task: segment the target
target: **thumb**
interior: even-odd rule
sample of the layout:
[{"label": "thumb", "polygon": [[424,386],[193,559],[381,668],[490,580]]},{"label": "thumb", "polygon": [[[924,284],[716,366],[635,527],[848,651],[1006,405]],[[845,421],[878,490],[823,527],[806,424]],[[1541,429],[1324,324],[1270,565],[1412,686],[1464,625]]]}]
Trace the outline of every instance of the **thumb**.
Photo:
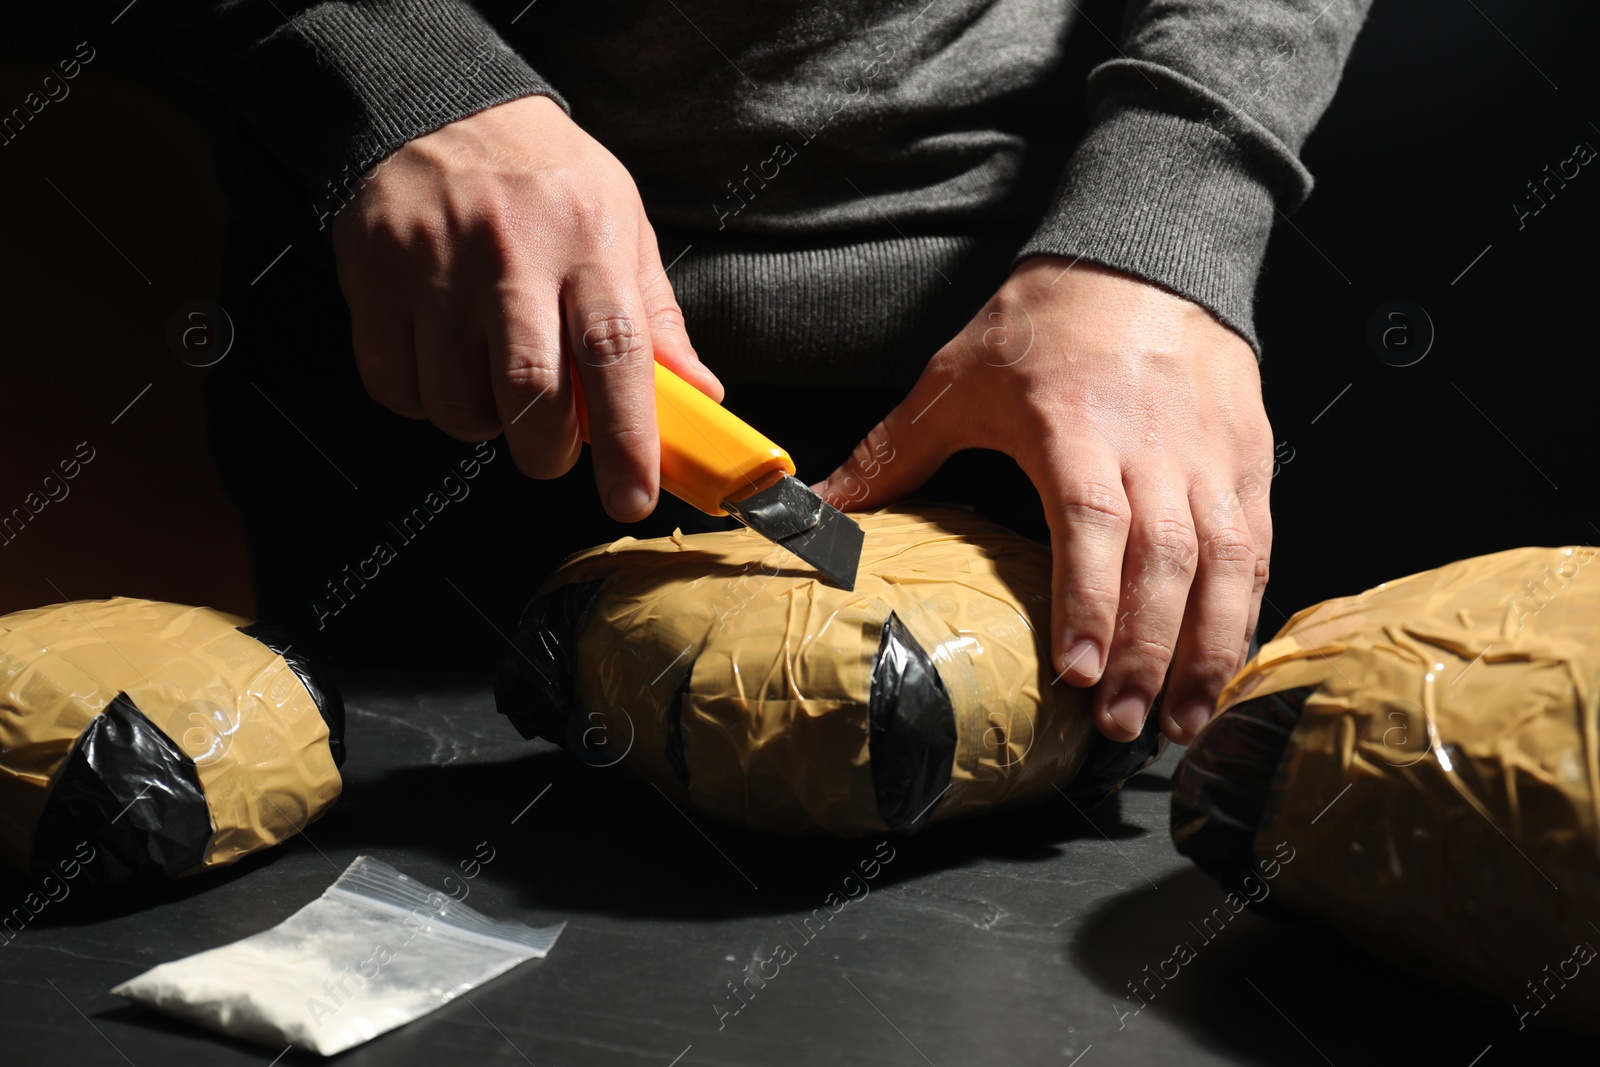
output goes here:
[{"label": "thumb", "polygon": [[906,398],[867,434],[847,459],[827,479],[811,486],[825,501],[842,510],[858,510],[886,505],[920,488],[961,445],[955,435],[957,401],[948,395],[954,382],[935,357]]},{"label": "thumb", "polygon": [[640,235],[639,262],[639,286],[648,322],[655,359],[720,404],[725,395],[723,386],[713,373],[701,362],[689,339],[683,314],[661,260],[658,246],[653,233],[647,227]]}]

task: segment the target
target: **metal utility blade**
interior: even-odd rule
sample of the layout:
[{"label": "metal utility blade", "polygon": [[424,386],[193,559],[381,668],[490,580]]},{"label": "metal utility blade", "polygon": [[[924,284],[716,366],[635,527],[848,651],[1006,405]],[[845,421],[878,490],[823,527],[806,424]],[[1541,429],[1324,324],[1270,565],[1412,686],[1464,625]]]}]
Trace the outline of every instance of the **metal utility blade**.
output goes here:
[{"label": "metal utility blade", "polygon": [[792,552],[838,586],[853,591],[865,535],[858,524],[824,501],[806,485],[791,475],[784,474],[771,484],[739,500],[723,501],[723,507],[745,525]]}]

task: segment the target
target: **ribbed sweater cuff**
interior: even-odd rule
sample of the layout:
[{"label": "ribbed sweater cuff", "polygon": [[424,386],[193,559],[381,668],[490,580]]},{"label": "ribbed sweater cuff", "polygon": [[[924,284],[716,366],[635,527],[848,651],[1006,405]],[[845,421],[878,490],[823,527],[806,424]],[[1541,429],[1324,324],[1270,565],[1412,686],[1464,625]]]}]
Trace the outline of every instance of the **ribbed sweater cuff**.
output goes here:
[{"label": "ribbed sweater cuff", "polygon": [[294,15],[246,57],[238,109],[271,149],[304,180],[323,209],[335,213],[359,186],[359,175],[409,141],[463,117],[516,98],[543,94],[567,108],[566,102],[510,48],[472,6],[460,0],[382,0],[376,3],[322,2]]},{"label": "ribbed sweater cuff", "polygon": [[1260,357],[1253,319],[1254,292],[1274,217],[1274,196],[1250,168],[1242,149],[1224,133],[1203,122],[1126,102],[1106,104],[1093,128],[1073,154],[1064,179],[1042,221],[1017,256],[1051,255],[1094,262],[1153,282],[1203,306],[1250,343]]}]

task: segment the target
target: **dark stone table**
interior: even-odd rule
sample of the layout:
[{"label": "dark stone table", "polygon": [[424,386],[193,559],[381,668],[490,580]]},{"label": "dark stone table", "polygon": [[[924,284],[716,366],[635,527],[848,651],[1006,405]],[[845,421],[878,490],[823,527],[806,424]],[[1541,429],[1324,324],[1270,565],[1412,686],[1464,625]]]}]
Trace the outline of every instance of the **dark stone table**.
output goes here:
[{"label": "dark stone table", "polygon": [[[280,849],[97,914],[64,901],[0,947],[0,1064],[123,1065],[308,1063],[321,1057],[231,1041],[129,1005],[107,989],[155,964],[231,941],[271,926],[317,896],[356,855],[369,854],[441,889],[462,885],[461,863],[494,852],[467,888],[467,902],[492,916],[569,925],[547,960],[529,962],[431,1015],[344,1054],[345,1064],[723,1065],[880,1065],[1327,1064],[1354,1067],[1393,1063],[1486,1067],[1589,1054],[1590,1044],[1554,1032],[1535,1017],[1521,1031],[1508,1004],[1466,1001],[1320,932],[1243,912],[1207,939],[1198,928],[1224,894],[1175,850],[1167,833],[1168,785],[1178,750],[1090,814],[1063,798],[902,838],[826,841],[775,839],[693,819],[619,768],[591,768],[543,743],[524,743],[495,711],[485,683],[363,679],[350,684],[345,795],[326,818]],[[1180,941],[1195,955],[1140,1008],[1127,991],[1167,961]],[[765,984],[738,985],[782,943],[796,955]],[[889,857],[866,887],[845,879],[873,856]],[[8,909],[29,887],[14,879],[0,883]],[[857,898],[832,912],[823,901],[847,890]]]}]

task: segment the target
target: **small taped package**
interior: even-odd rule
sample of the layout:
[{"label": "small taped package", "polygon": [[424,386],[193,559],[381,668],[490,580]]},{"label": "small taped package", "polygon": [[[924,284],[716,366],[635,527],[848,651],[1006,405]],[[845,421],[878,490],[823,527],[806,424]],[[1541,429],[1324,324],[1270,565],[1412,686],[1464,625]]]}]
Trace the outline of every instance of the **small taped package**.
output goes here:
[{"label": "small taped package", "polygon": [[622,763],[676,800],[709,815],[774,832],[853,834],[902,831],[1062,790],[1075,800],[1099,801],[1156,758],[1163,746],[1154,712],[1143,736],[1129,743],[1109,742],[1093,726],[1090,691],[1055,681],[1049,659],[1050,549],[958,508],[907,504],[854,516],[865,540],[855,590],[838,589],[788,552],[747,529],[645,540],[627,538],[571,557],[535,594],[496,678],[496,705],[526,737],[544,736],[592,763]]},{"label": "small taped package", "polygon": [[112,992],[162,1012],[225,1034],[279,1048],[289,1045],[326,1056],[341,1052],[434,1010],[526,960],[545,957],[566,924],[537,928],[513,921],[494,920],[370,857],[361,856],[319,897],[276,926],[239,941],[158,966],[113,988]]},{"label": "small taped package", "polygon": [[1171,823],[1178,848],[1227,885],[1236,886],[1283,844],[1297,857],[1277,870],[1272,900],[1280,909],[1319,921],[1403,966],[1508,1002],[1524,1026],[1532,1015],[1600,1031],[1600,978],[1584,974],[1600,941],[1600,803],[1600,551],[1591,547],[1515,549],[1453,563],[1316,605],[1296,614],[1221,693],[1218,713],[1193,743],[1175,777]]},{"label": "small taped package", "polygon": [[337,688],[275,627],[211,609],[125,598],[61,604],[0,616],[0,863],[41,879],[81,878],[80,884],[99,888],[159,880],[226,864],[292,836],[324,813],[340,794],[344,710]]}]

